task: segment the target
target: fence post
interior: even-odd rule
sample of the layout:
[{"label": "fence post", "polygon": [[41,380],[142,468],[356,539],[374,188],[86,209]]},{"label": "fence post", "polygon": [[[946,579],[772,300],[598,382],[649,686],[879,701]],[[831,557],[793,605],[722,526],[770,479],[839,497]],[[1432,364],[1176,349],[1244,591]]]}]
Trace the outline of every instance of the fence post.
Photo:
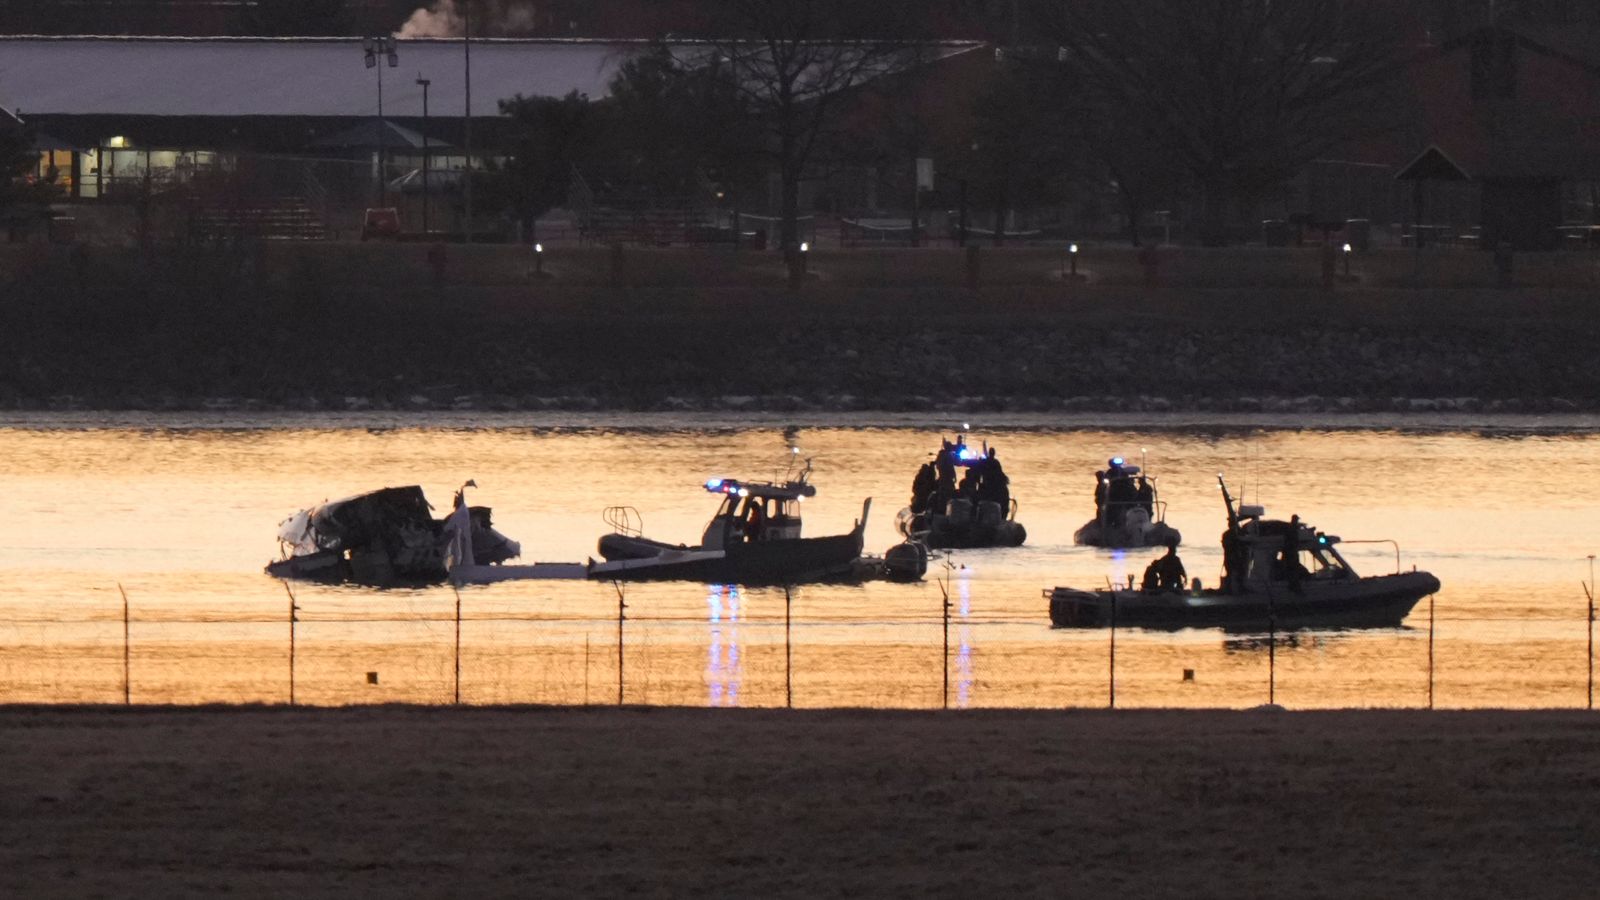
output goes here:
[{"label": "fence post", "polygon": [[289,599],[289,705],[294,707],[296,699],[295,690],[296,635],[295,627],[297,620],[296,612],[298,608],[295,597],[289,584],[285,581],[284,586]]},{"label": "fence post", "polygon": [[459,589],[453,586],[455,599],[454,672],[454,690],[453,701],[455,705],[460,705],[461,661],[461,622],[462,602]]},{"label": "fence post", "polygon": [[1108,672],[1109,702],[1108,709],[1115,709],[1116,699],[1115,661],[1116,657],[1117,605],[1117,599],[1114,587],[1108,594],[1111,603]]},{"label": "fence post", "polygon": [[1428,666],[1428,710],[1434,709],[1435,702],[1435,595],[1429,594],[1429,601]]},{"label": "fence post", "polygon": [[123,586],[118,582],[117,586],[122,599],[123,622],[124,628],[123,671],[124,705],[131,705],[130,621],[130,606],[128,597]]},{"label": "fence post", "polygon": [[618,597],[617,632],[618,671],[617,676],[617,706],[623,705],[624,699],[624,645],[625,595],[620,582],[614,580],[613,585]]},{"label": "fence post", "polygon": [[1276,627],[1275,605],[1269,591],[1269,705],[1275,705],[1275,671]]},{"label": "fence post", "polygon": [[1591,554],[1588,558],[1590,571],[1588,583],[1584,585],[1587,602],[1587,690],[1586,709],[1593,710],[1594,666],[1594,629],[1595,615],[1594,592],[1595,586],[1594,571],[1595,555]]},{"label": "fence post", "polygon": [[792,607],[791,586],[785,585],[785,675],[786,709],[792,709],[792,644],[791,637]]}]

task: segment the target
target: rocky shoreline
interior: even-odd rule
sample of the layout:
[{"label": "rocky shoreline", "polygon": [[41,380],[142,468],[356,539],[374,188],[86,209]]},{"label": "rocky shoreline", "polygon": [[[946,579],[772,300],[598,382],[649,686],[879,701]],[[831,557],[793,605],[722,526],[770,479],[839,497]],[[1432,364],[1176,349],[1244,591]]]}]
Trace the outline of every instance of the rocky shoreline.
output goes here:
[{"label": "rocky shoreline", "polygon": [[[891,321],[786,329],[738,340],[731,349],[697,322],[592,323],[566,322],[503,329],[486,334],[391,335],[354,345],[275,334],[216,334],[197,342],[152,333],[126,340],[97,335],[51,348],[17,347],[0,361],[0,408],[16,410],[182,410],[793,411],[1264,412],[1268,413],[1467,412],[1509,413],[1584,412],[1600,409],[1600,356],[1587,351],[1588,339],[1556,326],[1500,332],[1456,328],[1443,333],[1332,329],[1286,333],[1152,324],[1133,329],[1023,323],[977,330],[957,321],[904,336]],[[456,354],[438,352],[453,345],[471,348]]]},{"label": "rocky shoreline", "polygon": [[247,265],[224,253],[50,259],[0,272],[0,410],[765,411],[1263,412],[1268,413],[1588,412],[1600,409],[1600,334],[1589,289],[1486,291],[1084,287],[1078,295],[1019,280],[973,290],[895,282],[827,283],[793,293],[781,287],[740,286],[709,269],[703,284],[587,285],[564,281],[437,285],[422,277],[374,286],[364,276],[396,278],[394,267],[362,269],[356,250],[316,265],[297,259]]}]

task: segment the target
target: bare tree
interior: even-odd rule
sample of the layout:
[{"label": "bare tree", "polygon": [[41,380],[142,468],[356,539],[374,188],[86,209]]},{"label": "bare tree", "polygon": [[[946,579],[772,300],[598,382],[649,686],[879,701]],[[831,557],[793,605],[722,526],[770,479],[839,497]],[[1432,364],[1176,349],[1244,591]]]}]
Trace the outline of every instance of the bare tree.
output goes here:
[{"label": "bare tree", "polygon": [[51,177],[39,178],[40,153],[34,148],[34,135],[30,129],[4,109],[0,109],[0,227],[8,231],[24,227],[43,218],[47,211],[47,204],[59,194],[59,189]]},{"label": "bare tree", "polygon": [[1395,125],[1388,80],[1400,70],[1404,29],[1397,27],[1391,6],[1372,0],[1036,0],[1039,32],[1061,48],[1060,58],[1099,107],[1128,124],[1123,131],[1164,149],[1189,175],[1203,196],[1202,241],[1222,242],[1228,202],[1249,199],[1294,175],[1307,163],[1340,144]]},{"label": "bare tree", "polygon": [[709,0],[716,25],[711,37],[690,44],[670,43],[682,69],[716,73],[742,98],[748,126],[760,132],[759,146],[777,174],[780,186],[780,241],[786,251],[797,247],[800,185],[819,152],[835,135],[841,109],[858,86],[907,64],[908,41],[916,32],[916,4],[896,0],[875,4],[849,0]]}]

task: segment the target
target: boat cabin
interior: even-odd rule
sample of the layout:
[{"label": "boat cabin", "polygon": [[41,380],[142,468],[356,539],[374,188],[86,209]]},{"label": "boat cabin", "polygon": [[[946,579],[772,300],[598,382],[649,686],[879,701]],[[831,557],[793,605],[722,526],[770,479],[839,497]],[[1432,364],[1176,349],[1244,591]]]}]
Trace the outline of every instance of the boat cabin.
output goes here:
[{"label": "boat cabin", "polygon": [[[1340,540],[1339,536],[1325,534],[1299,521],[1268,520],[1264,518],[1264,507],[1241,504],[1236,514],[1237,522],[1223,536],[1225,580],[1230,582],[1237,576],[1246,584],[1257,585],[1305,580],[1331,580],[1355,578],[1356,574],[1335,547]],[[1293,532],[1296,551],[1291,558],[1284,558],[1287,540]]]},{"label": "boat cabin", "polygon": [[707,527],[700,545],[705,548],[727,548],[736,544],[781,540],[795,540],[801,537],[801,518],[800,505],[804,498],[816,495],[815,487],[802,480],[778,484],[745,482],[733,479],[710,479],[705,486],[708,492],[722,495],[723,499],[716,514]]},{"label": "boat cabin", "polygon": [[1157,497],[1155,479],[1144,474],[1140,466],[1125,463],[1121,457],[1113,457],[1107,469],[1097,472],[1097,481],[1095,494],[1097,517],[1103,524],[1120,525],[1131,510],[1142,510],[1150,521],[1165,521],[1165,505]]}]

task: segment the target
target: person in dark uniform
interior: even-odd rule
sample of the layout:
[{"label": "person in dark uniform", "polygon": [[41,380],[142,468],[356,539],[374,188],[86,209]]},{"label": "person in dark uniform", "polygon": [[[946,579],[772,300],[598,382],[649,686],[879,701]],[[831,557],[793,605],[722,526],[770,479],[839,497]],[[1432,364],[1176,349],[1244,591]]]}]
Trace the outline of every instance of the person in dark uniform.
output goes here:
[{"label": "person in dark uniform", "polygon": [[1183,590],[1187,579],[1186,571],[1176,551],[1177,541],[1168,540],[1166,554],[1151,562],[1145,571],[1143,584],[1144,590]]},{"label": "person in dark uniform", "polygon": [[1284,538],[1281,562],[1284,575],[1292,592],[1298,594],[1303,593],[1302,578],[1306,571],[1300,563],[1298,557],[1300,529],[1300,521],[1297,514],[1291,516]]},{"label": "person in dark uniform", "polygon": [[1000,506],[1003,516],[1008,511],[1010,499],[1009,488],[1009,479],[1002,467],[993,448],[990,448],[981,465],[980,499],[996,502]]},{"label": "person in dark uniform", "polygon": [[1222,535],[1222,545],[1224,557],[1223,590],[1228,593],[1235,594],[1243,593],[1245,581],[1249,566],[1249,546],[1231,529]]},{"label": "person in dark uniform", "polygon": [[913,513],[919,514],[927,511],[937,484],[937,478],[933,462],[925,462],[919,469],[914,479],[910,507]]},{"label": "person in dark uniform", "polygon": [[1152,486],[1144,475],[1140,475],[1137,480],[1138,484],[1137,493],[1137,502],[1151,520],[1154,520],[1154,490]]},{"label": "person in dark uniform", "polygon": [[976,504],[979,498],[981,474],[978,466],[974,465],[968,467],[962,478],[958,490],[958,496],[969,500]]},{"label": "person in dark uniform", "polygon": [[932,507],[934,512],[943,514],[950,499],[956,495],[956,479],[952,445],[946,440],[935,458],[936,487]]}]

